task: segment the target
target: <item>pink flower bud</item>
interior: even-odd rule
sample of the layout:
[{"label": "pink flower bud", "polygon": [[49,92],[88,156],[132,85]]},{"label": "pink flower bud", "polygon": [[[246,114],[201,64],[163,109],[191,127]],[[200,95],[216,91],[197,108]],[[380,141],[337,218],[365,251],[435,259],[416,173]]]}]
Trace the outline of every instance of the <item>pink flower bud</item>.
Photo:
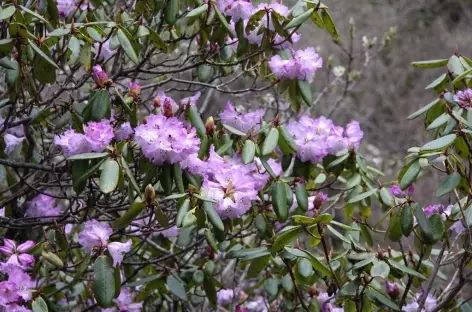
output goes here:
[{"label": "pink flower bud", "polygon": [[134,82],[129,82],[128,84],[129,90],[129,94],[135,99],[137,99],[139,96],[141,92],[141,87],[138,83]]},{"label": "pink flower bud", "polygon": [[108,77],[105,71],[103,71],[102,67],[99,65],[95,65],[93,68],[93,70],[92,77],[95,82],[97,86],[97,87],[102,88],[106,86],[109,82]]}]

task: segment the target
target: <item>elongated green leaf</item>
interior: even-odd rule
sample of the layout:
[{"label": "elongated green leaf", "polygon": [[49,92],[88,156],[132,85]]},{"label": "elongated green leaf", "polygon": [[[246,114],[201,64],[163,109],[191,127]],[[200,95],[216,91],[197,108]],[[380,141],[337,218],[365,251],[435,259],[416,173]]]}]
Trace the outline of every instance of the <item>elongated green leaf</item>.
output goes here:
[{"label": "elongated green leaf", "polygon": [[353,265],[353,269],[357,269],[361,268],[370,264],[374,261],[375,257],[376,256],[370,255],[365,259],[364,259],[361,261],[357,262]]},{"label": "elongated green leaf", "polygon": [[68,160],[84,160],[102,158],[108,156],[108,153],[86,153],[82,154],[79,154],[69,157]]},{"label": "elongated green leaf", "polygon": [[404,206],[402,210],[401,219],[401,226],[403,235],[407,237],[410,235],[413,229],[414,221],[412,210],[410,206]]},{"label": "elongated green leaf", "polygon": [[234,37],[232,28],[231,28],[226,19],[224,15],[215,7],[213,7],[218,18],[225,29],[228,35],[232,38]]},{"label": "elongated green leaf", "polygon": [[436,68],[445,66],[448,62],[448,59],[440,59],[436,60],[432,60],[422,61],[412,62],[411,65],[418,68]]},{"label": "elongated green leaf", "polygon": [[368,191],[355,196],[349,199],[348,204],[355,203],[371,196],[377,192],[379,190],[377,189],[372,189]]},{"label": "elongated green leaf", "polygon": [[339,35],[337,30],[331,17],[327,10],[324,9],[320,12],[323,23],[325,25],[326,29],[330,34],[333,38],[334,40],[338,40],[339,39]]},{"label": "elongated green leaf", "polygon": [[417,222],[424,234],[426,239],[431,240],[432,240],[433,237],[432,228],[431,224],[427,218],[423,209],[418,205],[416,205],[415,210],[415,215]]},{"label": "elongated green leaf", "polygon": [[119,41],[121,46],[123,49],[125,53],[130,59],[132,61],[136,64],[139,64],[139,59],[137,54],[128,38],[124,32],[120,29],[118,29],[117,33],[117,37]]},{"label": "elongated green leaf", "polygon": [[230,132],[239,136],[246,136],[246,133],[243,132],[235,128],[225,124],[223,124],[223,127],[229,131]]},{"label": "elongated green leaf", "polygon": [[457,172],[453,172],[453,173],[446,177],[440,184],[436,192],[436,197],[440,197],[454,190],[459,184],[461,180],[461,175]]},{"label": "elongated green leaf", "polygon": [[172,275],[169,275],[166,280],[166,283],[172,293],[182,300],[187,301],[187,294],[183,284],[177,279]]},{"label": "elongated green leaf", "polygon": [[304,23],[305,21],[309,19],[311,15],[314,11],[314,8],[312,8],[294,18],[286,25],[284,29],[287,30],[292,28],[297,27]]},{"label": "elongated green leaf", "polygon": [[262,256],[268,252],[270,250],[266,247],[258,247],[256,248],[245,249],[233,250],[229,251],[226,255],[227,260],[228,259],[234,259],[234,258],[238,259],[242,259],[246,258],[251,257],[254,255],[258,255]]},{"label": "elongated green leaf", "polygon": [[207,5],[206,3],[202,5],[189,12],[186,16],[187,17],[195,17],[200,15],[204,13],[208,10],[208,3]]},{"label": "elongated green leaf", "polygon": [[181,167],[179,163],[175,163],[173,166],[173,175],[174,181],[178,191],[181,193],[184,193],[185,191],[184,185],[183,182],[183,176]]},{"label": "elongated green leaf", "polygon": [[199,136],[202,137],[206,135],[206,131],[205,126],[199,114],[194,106],[190,105],[188,107],[188,117],[191,123],[195,128]]},{"label": "elongated green leaf", "polygon": [[37,297],[32,303],[32,311],[35,312],[49,312],[47,304],[42,297]]},{"label": "elongated green leaf", "polygon": [[275,183],[272,187],[271,198],[272,196],[272,205],[275,212],[280,221],[283,222],[287,220],[288,216],[288,204],[286,196],[285,187],[285,183],[284,183],[280,181]]},{"label": "elongated green leaf", "polygon": [[16,9],[14,5],[10,5],[12,6],[5,7],[0,9],[0,20],[4,20],[9,18],[15,13]]},{"label": "elongated green leaf", "polygon": [[274,251],[279,251],[296,238],[297,238],[298,234],[301,232],[302,228],[301,226],[295,226],[279,234],[276,238],[272,247],[273,252]]},{"label": "elongated green leaf", "polygon": [[103,255],[98,257],[93,266],[94,276],[93,287],[92,287],[95,298],[99,306],[104,307],[112,306],[115,292],[115,283],[114,270],[112,266],[112,262],[110,258]]},{"label": "elongated green leaf", "polygon": [[431,240],[432,238],[432,243],[435,243],[442,239],[443,236],[445,231],[445,227],[444,223],[441,218],[442,217],[437,214],[432,214],[428,219],[429,222],[431,226],[432,231],[432,235]]},{"label": "elongated green leaf", "polygon": [[427,128],[427,130],[430,130],[435,129],[441,126],[449,121],[449,120],[453,118],[446,113],[444,113],[434,120]]},{"label": "elongated green leaf", "polygon": [[386,235],[390,240],[395,242],[400,240],[402,237],[402,223],[401,216],[399,213],[395,213],[397,214],[392,215],[389,221],[388,228],[386,234]]},{"label": "elongated green leaf", "polygon": [[460,75],[464,72],[464,68],[458,57],[459,56],[453,55],[449,58],[447,65],[448,69],[455,75]]},{"label": "elongated green leaf", "polygon": [[420,273],[405,266],[393,260],[389,260],[388,262],[390,266],[395,268],[409,275],[411,275],[425,280],[426,278],[425,276]]},{"label": "elongated green leaf", "polygon": [[253,162],[255,154],[255,144],[251,139],[250,141],[249,139],[245,141],[242,152],[242,160],[244,164],[248,164]]},{"label": "elongated green leaf", "polygon": [[104,193],[107,194],[115,190],[115,189],[118,184],[120,169],[118,164],[115,160],[109,159],[104,162],[101,173],[99,183],[100,190]]},{"label": "elongated green leaf", "polygon": [[107,90],[99,89],[94,91],[90,94],[88,103],[83,112],[84,122],[94,121],[99,122],[105,118],[109,118],[111,115],[111,99],[109,94]]},{"label": "elongated green leaf", "polygon": [[164,19],[166,23],[170,25],[174,25],[177,20],[177,16],[179,12],[179,1],[177,0],[169,0],[166,4],[165,8],[164,9]]},{"label": "elongated green leaf", "polygon": [[434,88],[438,86],[447,78],[447,74],[445,73],[442,74],[427,86],[426,87],[425,89],[430,89]]},{"label": "elongated green leaf", "polygon": [[58,69],[59,69],[58,65],[45,54],[32,40],[28,39],[29,44],[36,53],[46,61],[53,66]]},{"label": "elongated green leaf", "polygon": [[207,201],[205,201],[201,204],[203,209],[206,213],[208,218],[213,225],[214,226],[221,231],[224,231],[224,225],[221,219],[211,203]]},{"label": "elongated green leaf", "polygon": [[214,306],[216,306],[217,302],[217,297],[216,288],[212,278],[206,275],[205,276],[203,283],[203,286],[206,296],[211,304]]},{"label": "elongated green leaf", "polygon": [[452,82],[453,87],[454,86],[458,84],[460,82],[465,78],[471,74],[472,74],[472,68],[469,69],[465,71],[454,79]]},{"label": "elongated green leaf", "polygon": [[141,191],[133,175],[133,174],[129,168],[125,159],[123,157],[121,158],[120,159],[120,164],[123,169],[128,177],[129,181],[131,184],[134,190],[139,194],[141,193]]},{"label": "elongated green leaf", "polygon": [[296,194],[297,204],[299,208],[303,211],[307,211],[308,209],[309,204],[308,203],[308,194],[307,192],[305,183],[298,183],[296,187]]},{"label": "elongated green leaf", "polygon": [[147,205],[143,202],[136,202],[130,205],[130,207],[123,216],[115,220],[112,225],[113,229],[121,229],[126,227],[133,222],[138,215],[143,211],[146,206]]},{"label": "elongated green leaf", "polygon": [[155,275],[149,276],[144,278],[140,278],[139,280],[123,285],[123,287],[134,287],[143,285],[147,283],[158,279],[162,277],[162,274],[157,274]]},{"label": "elongated green leaf", "polygon": [[382,293],[381,293],[376,289],[372,287],[369,287],[368,295],[373,299],[373,300],[378,301],[381,306],[385,306],[394,311],[400,311],[400,309],[396,303]]},{"label": "elongated green leaf", "polygon": [[282,139],[283,139],[289,148],[294,152],[298,151],[298,148],[293,137],[288,131],[285,127],[281,126],[278,127],[279,135],[279,140]]},{"label": "elongated green leaf", "polygon": [[272,153],[276,147],[278,142],[279,134],[278,130],[276,128],[272,128],[267,136],[264,140],[262,144],[261,151],[262,156]]},{"label": "elongated green leaf", "polygon": [[410,119],[414,119],[420,116],[425,113],[431,108],[435,105],[440,102],[440,99],[435,99],[435,100],[425,106],[413,113],[408,116],[407,119],[412,120]]},{"label": "elongated green leaf", "polygon": [[390,270],[390,266],[386,263],[383,261],[377,261],[372,267],[370,273],[372,277],[378,277],[387,278],[389,274]]},{"label": "elongated green leaf", "polygon": [[404,190],[410,186],[415,180],[421,171],[421,167],[419,161],[420,160],[416,160],[411,163],[404,173],[400,180],[400,186],[402,190]]},{"label": "elongated green leaf", "polygon": [[177,227],[180,227],[182,224],[183,219],[188,212],[190,207],[190,200],[187,198],[181,198],[178,203],[177,206],[178,211],[176,219],[176,223]]},{"label": "elongated green leaf", "polygon": [[297,266],[298,273],[302,276],[306,278],[311,277],[309,276],[313,275],[313,268],[311,264],[306,258],[303,258],[298,261]]}]

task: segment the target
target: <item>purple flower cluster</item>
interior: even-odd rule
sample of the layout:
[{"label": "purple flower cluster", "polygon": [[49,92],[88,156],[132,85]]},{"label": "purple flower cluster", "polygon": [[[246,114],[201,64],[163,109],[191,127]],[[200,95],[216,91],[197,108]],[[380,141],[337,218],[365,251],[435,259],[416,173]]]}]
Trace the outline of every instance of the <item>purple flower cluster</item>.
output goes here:
[{"label": "purple flower cluster", "polygon": [[116,306],[111,308],[101,309],[101,312],[119,312],[123,311],[130,312],[138,312],[142,311],[143,306],[142,302],[137,303],[133,303],[133,300],[131,292],[128,288],[121,288],[119,296],[115,299],[113,300]]},{"label": "purple flower cluster", "polygon": [[34,257],[26,253],[36,244],[34,242],[28,241],[17,246],[14,241],[4,238],[4,246],[0,246],[0,254],[6,255],[10,259],[5,263],[0,263],[0,272],[4,274],[8,275],[8,279],[4,281],[0,282],[0,311],[31,311],[24,306],[23,307],[24,302],[31,300],[35,283],[31,278],[24,270],[25,269],[34,263]]},{"label": "purple flower cluster", "polygon": [[[18,125],[13,127],[7,128],[3,136],[4,141],[5,145],[5,149],[4,150],[5,154],[9,154],[14,151],[15,148],[22,143],[25,139],[23,127],[22,125]],[[0,117],[0,129],[3,129],[4,126],[6,121],[1,115]],[[12,122],[11,118],[8,123]]]},{"label": "purple flower cluster", "polygon": [[30,217],[40,217],[57,216],[61,214],[61,207],[56,205],[56,199],[50,196],[43,194],[39,194],[30,201],[26,203],[26,215]]},{"label": "purple flower cluster", "polygon": [[99,122],[89,122],[84,130],[85,134],[78,133],[73,129],[68,130],[61,135],[56,135],[54,138],[54,143],[62,148],[65,157],[69,157],[78,154],[90,152],[102,152],[115,136],[112,126],[108,120],[103,120]]},{"label": "purple flower cluster", "polygon": [[196,153],[199,149],[200,141],[196,134],[195,128],[186,128],[183,122],[174,117],[168,118],[162,115],[151,115],[146,118],[146,123],[139,126],[135,129],[135,140],[140,144],[144,155],[154,163],[160,165],[166,163],[174,164],[181,161],[191,154]]},{"label": "purple flower cluster", "polygon": [[132,242],[133,241],[129,240],[125,243],[115,242],[108,242],[109,238],[113,231],[110,225],[108,224],[101,223],[96,220],[90,220],[85,222],[83,230],[79,234],[79,243],[83,246],[84,250],[88,253],[92,252],[95,248],[100,249],[107,249],[111,256],[113,260],[113,266],[115,267],[121,263],[123,259],[124,254],[130,251]]},{"label": "purple flower cluster", "polygon": [[342,312],[345,310],[341,307],[335,307],[334,304],[335,299],[333,295],[331,298],[327,293],[320,293],[317,298],[319,302],[321,308],[321,312]]},{"label": "purple flower cluster", "polygon": [[454,99],[462,108],[467,109],[467,110],[471,108],[472,104],[472,89],[467,89],[463,91],[458,91],[454,97]]},{"label": "purple flower cluster", "polygon": [[313,119],[307,116],[302,116],[299,121],[290,122],[287,126],[287,129],[294,138],[298,148],[298,157],[303,161],[318,162],[328,155],[334,155],[346,149],[350,149],[357,150],[363,137],[363,133],[357,121],[353,121],[347,125],[345,129],[339,126],[334,125],[332,121],[323,116],[316,119]]},{"label": "purple flower cluster", "polygon": [[[208,197],[217,201],[216,210],[222,219],[235,219],[240,217],[250,209],[252,200],[258,200],[257,192],[263,188],[268,181],[270,176],[265,170],[259,160],[256,158],[254,163],[245,165],[243,164],[239,155],[221,157],[215,151],[212,145],[208,159],[204,161],[200,160],[196,154],[190,155],[181,165],[190,172],[204,177],[203,190]],[[269,160],[269,164],[276,175],[281,173],[281,166],[274,160]]]},{"label": "purple flower cluster", "polygon": [[[418,301],[423,294],[423,289],[420,293],[416,294],[415,298],[416,299],[411,302],[403,307],[402,310],[404,312],[414,312],[418,311],[419,305],[417,301]],[[424,307],[421,311],[424,312],[428,312],[432,311],[436,308],[437,304],[437,301],[435,297],[434,297],[430,294],[429,293],[425,300]]]},{"label": "purple flower cluster", "polygon": [[232,105],[230,101],[228,101],[225,106],[225,110],[219,114],[222,123],[245,133],[248,133],[252,128],[255,132],[259,130],[261,121],[265,113],[264,109],[259,109],[255,111],[244,114],[238,113]]},{"label": "purple flower cluster", "polygon": [[415,189],[413,185],[412,185],[409,187],[404,191],[403,192],[398,184],[395,184],[390,187],[390,191],[393,196],[397,198],[401,198],[410,197],[414,194]]},{"label": "purple flower cluster", "polygon": [[278,55],[273,55],[268,64],[271,70],[278,79],[282,78],[304,80],[310,80],[318,69],[322,67],[323,63],[322,58],[315,52],[314,48],[310,47],[303,50],[291,51],[292,57],[291,59],[282,59],[282,57]]}]

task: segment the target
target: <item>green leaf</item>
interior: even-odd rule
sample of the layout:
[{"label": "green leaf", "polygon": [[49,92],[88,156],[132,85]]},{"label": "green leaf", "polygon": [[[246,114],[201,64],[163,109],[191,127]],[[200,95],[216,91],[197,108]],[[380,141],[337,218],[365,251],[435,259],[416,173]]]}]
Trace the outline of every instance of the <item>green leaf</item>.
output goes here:
[{"label": "green leaf", "polygon": [[103,255],[98,257],[93,266],[94,274],[93,286],[92,287],[94,295],[98,305],[102,307],[112,306],[115,292],[115,284],[114,269],[110,258]]},{"label": "green leaf", "polygon": [[94,28],[92,27],[88,27],[86,28],[87,32],[92,39],[97,42],[102,42],[102,38],[101,34]]},{"label": "green leaf", "polygon": [[297,204],[300,209],[305,212],[308,210],[309,203],[308,202],[308,192],[307,192],[305,183],[298,183],[296,187],[296,194]]},{"label": "green leaf", "polygon": [[336,221],[334,220],[333,220],[329,223],[331,224],[339,227],[343,229],[348,231],[352,231],[356,232],[357,231],[361,231],[357,228],[355,228],[344,224]]},{"label": "green leaf", "polygon": [[333,38],[334,40],[338,40],[339,39],[339,35],[334,24],[332,19],[328,12],[325,9],[320,12],[323,23],[325,25],[326,29],[330,34]]},{"label": "green leaf", "polygon": [[162,274],[157,274],[155,275],[150,276],[143,278],[141,278],[138,280],[124,285],[123,287],[133,287],[140,286],[147,283],[158,279],[162,277]]},{"label": "green leaf", "polygon": [[155,201],[154,204],[154,213],[158,222],[162,227],[167,228],[169,227],[169,223],[167,215],[163,212],[159,205],[157,201]]},{"label": "green leaf", "polygon": [[461,180],[461,176],[458,172],[454,172],[445,178],[440,184],[436,192],[436,197],[440,197],[454,190],[459,184]]},{"label": "green leaf", "polygon": [[448,61],[447,65],[448,69],[454,74],[457,75],[461,75],[464,71],[464,69],[462,63],[461,63],[459,58],[455,55],[452,55]]},{"label": "green leaf", "polygon": [[381,307],[387,307],[392,310],[395,311],[400,311],[400,309],[397,304],[390,299],[382,293],[381,293],[376,289],[372,287],[369,287],[368,295],[374,300],[379,302]]},{"label": "green leaf", "polygon": [[226,255],[227,260],[228,259],[238,259],[247,260],[248,258],[253,259],[260,257],[265,256],[270,253],[268,248],[266,247],[258,247],[256,248],[245,249],[233,250],[229,251]]},{"label": "green leaf", "polygon": [[379,190],[377,189],[372,189],[368,191],[355,196],[349,199],[348,204],[355,203],[371,196],[377,192]]},{"label": "green leaf", "polygon": [[271,258],[270,254],[268,255],[251,260],[251,263],[248,270],[247,277],[248,278],[253,278],[257,277],[260,273],[264,271],[264,269],[268,267],[267,266]]},{"label": "green leaf", "polygon": [[313,275],[313,268],[311,264],[307,259],[303,258],[298,261],[297,266],[298,273],[305,278],[307,278]]},{"label": "green leaf", "polygon": [[71,28],[58,28],[48,34],[49,37],[61,37],[67,35],[71,32]]},{"label": "green leaf", "polygon": [[386,279],[388,277],[390,270],[390,266],[386,263],[383,261],[377,261],[372,267],[370,273],[372,277],[381,277]]},{"label": "green leaf", "polygon": [[[436,214],[432,214],[428,219],[429,222],[431,226],[432,232],[431,243],[435,243],[442,239],[443,236],[445,231],[445,226],[442,220],[440,215]],[[460,222],[462,221],[457,221]]]},{"label": "green leaf", "polygon": [[32,311],[35,312],[49,312],[47,304],[42,297],[37,297],[32,303]]},{"label": "green leaf", "polygon": [[242,160],[244,164],[248,164],[253,162],[255,154],[255,143],[251,140],[247,139],[244,144],[242,152]]},{"label": "green leaf", "polygon": [[432,60],[422,61],[412,62],[411,65],[418,68],[436,68],[445,66],[448,62],[448,59],[440,59],[436,60]]},{"label": "green leaf", "polygon": [[202,206],[203,209],[206,213],[208,218],[213,225],[214,226],[221,231],[224,231],[224,225],[221,219],[216,211],[213,206],[213,204],[207,201],[203,201]]},{"label": "green leaf", "polygon": [[405,266],[393,260],[388,260],[388,262],[390,266],[399,270],[409,275],[422,279],[426,280],[426,277],[420,273]]},{"label": "green leaf", "polygon": [[412,210],[410,206],[404,206],[402,210],[401,219],[401,224],[402,232],[405,237],[408,237],[411,233],[413,229],[414,224],[414,220]]},{"label": "green leaf", "polygon": [[159,175],[159,180],[164,191],[164,195],[169,195],[171,193],[173,185],[173,178],[172,176],[173,172],[172,168],[170,164],[163,164],[161,167],[161,171]]},{"label": "green leaf", "polygon": [[261,147],[261,155],[265,156],[273,152],[277,145],[278,144],[279,132],[276,128],[272,128],[267,136],[264,140]]},{"label": "green leaf", "polygon": [[193,282],[197,285],[199,285],[203,283],[204,278],[204,274],[201,270],[197,270],[193,273],[192,278]]},{"label": "green leaf", "polygon": [[290,276],[291,275],[287,273],[282,279],[281,282],[283,289],[287,292],[291,293],[294,287],[294,284]]},{"label": "green leaf", "polygon": [[259,214],[255,217],[255,225],[258,230],[263,234],[265,234],[267,230],[267,224],[265,219],[263,215]]},{"label": "green leaf", "polygon": [[433,231],[431,223],[430,223],[425,214],[423,208],[422,208],[418,205],[416,205],[415,210],[415,216],[419,226],[423,232],[425,236],[425,238],[429,241],[431,241],[433,237]]},{"label": "green leaf", "polygon": [[264,288],[270,297],[273,298],[277,296],[278,290],[278,280],[274,278],[269,278],[264,281]]},{"label": "green leaf", "polygon": [[272,186],[272,190],[271,194],[272,198],[272,205],[275,212],[280,222],[285,222],[288,218],[288,204],[286,196],[285,187],[285,183],[278,181]]},{"label": "green leaf", "polygon": [[447,76],[446,73],[443,73],[426,87],[425,89],[430,89],[434,88],[438,86],[445,80]]},{"label": "green leaf", "polygon": [[413,184],[413,183],[421,171],[421,167],[418,159],[409,164],[409,165],[400,180],[400,187],[403,191],[404,190]]},{"label": "green leaf", "polygon": [[166,283],[172,293],[179,298],[184,301],[187,301],[187,294],[183,284],[177,279],[172,275],[169,275],[166,280]]},{"label": "green leaf", "polygon": [[426,112],[435,105],[440,102],[440,99],[435,99],[435,100],[425,106],[413,113],[408,116],[407,119],[410,120],[414,119],[420,116]]},{"label": "green leaf", "polygon": [[402,226],[401,217],[399,213],[397,213],[393,215],[392,214],[390,218],[386,235],[390,240],[395,242],[400,240],[402,236]]},{"label": "green leaf", "polygon": [[60,69],[57,64],[46,55],[31,39],[28,39],[29,44],[37,54],[54,67],[58,69]]},{"label": "green leaf", "polygon": [[90,159],[94,159],[103,158],[109,155],[107,154],[109,153],[82,153],[84,154],[80,154],[74,155],[68,158],[68,160],[82,160],[86,159],[86,160]]},{"label": "green leaf", "polygon": [[206,135],[206,131],[205,126],[199,114],[194,106],[190,105],[188,105],[188,115],[190,122],[195,128],[199,136],[202,137]]},{"label": "green leaf", "polygon": [[208,82],[213,77],[214,71],[212,66],[207,64],[202,64],[197,67],[197,76],[199,81],[202,82]]},{"label": "green leaf", "polygon": [[225,29],[228,35],[232,38],[234,37],[232,28],[231,28],[226,19],[224,15],[218,10],[216,6],[214,6],[213,9],[214,9],[217,16],[221,23]]},{"label": "green leaf", "polygon": [[161,52],[166,53],[167,51],[167,45],[157,33],[156,31],[149,27],[147,27],[147,28],[149,32],[149,40],[150,38],[156,48],[158,48]]},{"label": "green leaf", "polygon": [[131,204],[129,208],[125,213],[124,215],[114,221],[112,225],[113,229],[120,229],[125,228],[134,221],[139,214],[143,211],[146,206],[146,203],[142,202],[136,202],[132,204]]},{"label": "green leaf", "polygon": [[[311,15],[314,11],[314,8],[312,8],[294,18],[286,25],[284,29],[287,30],[292,28],[297,27],[304,23],[305,21],[309,19]],[[309,105],[311,104],[306,103]]]},{"label": "green leaf", "polygon": [[164,20],[167,24],[172,25],[174,25],[177,19],[177,16],[179,12],[179,1],[177,0],[169,0],[166,4],[165,8],[164,9]]},{"label": "green leaf", "polygon": [[327,229],[337,237],[344,242],[348,244],[351,244],[351,241],[347,238],[345,237],[338,231],[331,226],[329,225],[327,225]]},{"label": "green leaf", "polygon": [[362,224],[359,224],[360,230],[364,239],[365,243],[369,246],[372,247],[373,245],[373,239],[369,229],[366,225]]},{"label": "green leaf", "polygon": [[317,271],[323,275],[330,277],[332,276],[332,274],[330,270],[326,265],[321,262],[313,255],[308,251],[306,250],[302,250],[294,248],[286,247],[285,246],[285,250],[286,250],[294,255],[298,257],[303,257],[307,259],[315,269]]},{"label": "green leaf", "polygon": [[375,257],[375,256],[371,254],[366,258],[361,261],[355,263],[352,268],[354,271],[354,269],[358,269],[366,266],[370,264],[374,261]]},{"label": "green leaf", "polygon": [[104,162],[101,173],[99,182],[99,186],[101,191],[106,194],[110,193],[115,190],[118,184],[120,169],[118,164],[115,160],[109,159]]},{"label": "green leaf", "polygon": [[465,221],[467,226],[470,227],[472,226],[472,206],[468,208],[465,212]]},{"label": "green leaf", "polygon": [[465,78],[472,73],[472,68],[469,69],[465,71],[454,79],[452,82],[452,86],[454,86],[460,82]]},{"label": "green leaf", "polygon": [[285,246],[296,238],[300,232],[302,228],[301,226],[294,226],[290,228],[283,232],[278,234],[278,235],[275,239],[274,243],[272,246],[272,250],[274,251],[278,251],[285,247]]},{"label": "green leaf", "polygon": [[[120,29],[118,29],[117,33],[117,37],[119,41],[121,46],[123,49],[125,53],[129,58],[132,61],[136,64],[139,64],[139,59],[137,54],[128,38],[124,32]],[[176,1],[174,0],[170,0],[170,2]]]},{"label": "green leaf", "polygon": [[4,20],[10,18],[14,14],[16,10],[15,6],[12,5],[4,8],[0,8],[0,20]]},{"label": "green leaf", "polygon": [[129,181],[136,192],[140,195],[141,191],[133,175],[133,174],[127,164],[126,160],[122,157],[118,160],[120,160],[121,167],[123,168],[125,172],[128,177]]},{"label": "green leaf", "polygon": [[449,120],[453,118],[446,113],[444,113],[434,120],[427,128],[427,130],[430,130],[435,129],[441,126],[449,121]]},{"label": "green leaf", "polygon": [[216,306],[217,302],[217,295],[215,286],[212,278],[205,275],[203,286],[206,296],[211,304],[214,306]]},{"label": "green leaf", "polygon": [[183,182],[182,171],[181,167],[179,163],[175,163],[174,165],[173,163],[173,175],[174,181],[178,191],[181,193],[184,193],[185,191],[184,185]]},{"label": "green leaf", "polygon": [[89,97],[89,101],[83,112],[84,122],[94,121],[98,122],[102,120],[111,116],[111,99],[109,94],[107,90],[99,89],[92,92]]},{"label": "green leaf", "polygon": [[[295,142],[293,137],[288,131],[285,127],[281,126],[278,127],[279,135],[279,142],[281,138],[282,139],[283,139],[289,148],[294,152],[298,151],[298,148]],[[280,146],[280,141],[279,144]]]},{"label": "green leaf", "polygon": [[207,12],[208,8],[208,3],[207,5],[206,3],[202,5],[189,12],[186,16],[187,17],[195,17],[200,15],[206,12]]},{"label": "green leaf", "polygon": [[181,227],[183,219],[188,212],[190,207],[190,200],[187,198],[182,198],[178,201],[177,205],[178,213],[177,212],[176,223],[177,227]]},{"label": "green leaf", "polygon": [[243,132],[235,128],[225,124],[223,124],[223,127],[229,131],[230,132],[239,136],[246,136],[246,133]]}]

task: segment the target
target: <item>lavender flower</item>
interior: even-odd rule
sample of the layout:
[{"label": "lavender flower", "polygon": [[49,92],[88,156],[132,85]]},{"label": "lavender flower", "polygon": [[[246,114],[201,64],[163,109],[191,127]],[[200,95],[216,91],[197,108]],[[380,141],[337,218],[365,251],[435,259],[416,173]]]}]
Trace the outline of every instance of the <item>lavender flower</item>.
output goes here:
[{"label": "lavender flower", "polygon": [[219,305],[224,305],[228,304],[232,302],[234,297],[234,293],[233,289],[222,289],[217,292],[217,301]]},{"label": "lavender flower", "polygon": [[142,311],[143,306],[142,302],[137,303],[133,303],[133,300],[132,295],[129,289],[127,288],[122,288],[120,291],[120,295],[115,299],[113,300],[117,307],[103,309],[100,311],[105,312],[118,312],[122,311],[131,312],[138,312]]},{"label": "lavender flower", "polygon": [[233,1],[230,5],[226,6],[225,11],[226,15],[230,16],[232,17],[232,21],[237,22],[241,19],[245,20],[249,18],[253,12],[254,8],[250,0],[235,0],[237,1]]},{"label": "lavender flower", "polygon": [[83,246],[84,250],[89,253],[95,248],[107,248],[113,260],[113,266],[115,267],[121,263],[123,259],[124,254],[130,251],[131,245],[132,243],[130,239],[126,243],[114,242],[108,243],[109,238],[112,233],[112,228],[107,224],[101,223],[96,220],[90,220],[84,223],[84,229],[79,234],[79,244]]},{"label": "lavender flower", "polygon": [[128,140],[129,138],[133,136],[134,132],[130,124],[130,122],[126,122],[122,124],[121,124],[119,128],[115,133],[114,136],[115,140],[120,141]]},{"label": "lavender flower", "polygon": [[225,106],[225,110],[221,113],[219,115],[222,123],[232,127],[236,129],[245,133],[249,132],[250,129],[254,129],[255,132],[259,129],[261,120],[265,114],[265,110],[261,109],[251,112],[244,114],[238,113],[232,105],[230,101],[228,101]]},{"label": "lavender flower", "polygon": [[25,137],[17,137],[11,134],[8,133],[4,135],[5,147],[4,152],[6,153],[4,154],[9,154],[19,145],[25,140]]},{"label": "lavender flower", "polygon": [[96,60],[100,61],[107,60],[113,56],[117,53],[117,49],[111,49],[110,44],[110,40],[108,40],[101,43],[101,49],[100,47],[100,43],[97,43],[99,42],[94,43],[94,48],[96,55]]},{"label": "lavender flower", "polygon": [[176,227],[178,226],[173,226],[169,228],[161,231],[157,234],[160,235],[161,235],[166,238],[171,238],[176,237],[178,236],[180,232],[179,228]]},{"label": "lavender flower", "polygon": [[85,128],[85,137],[88,143],[90,150],[96,152],[102,152],[105,148],[111,141],[114,137],[113,128],[108,120],[102,120],[99,122],[89,122]]},{"label": "lavender flower", "polygon": [[27,241],[24,243],[17,246],[14,241],[6,238],[4,238],[4,246],[0,246],[0,253],[9,256],[9,260],[5,263],[15,265],[24,268],[28,267],[33,265],[35,261],[34,257],[26,253],[36,244],[32,241]]},{"label": "lavender flower", "polygon": [[180,104],[184,107],[186,107],[188,105],[192,106],[196,106],[197,104],[198,99],[200,98],[201,94],[202,93],[198,92],[193,96],[187,97],[182,99],[180,102]]},{"label": "lavender flower", "polygon": [[164,163],[168,163],[172,164],[181,161],[189,155],[198,151],[200,141],[196,135],[196,131],[194,128],[186,129],[183,123],[176,118],[167,118],[162,115],[149,115],[146,124],[142,124],[135,129],[135,139],[140,144],[144,155],[155,164],[160,165]]},{"label": "lavender flower", "polygon": [[278,79],[285,78],[290,79],[307,80],[311,79],[315,71],[322,67],[323,63],[322,58],[315,52],[314,48],[311,47],[304,50],[292,51],[292,58],[287,60],[282,59],[279,55],[273,55],[268,64],[271,70]]},{"label": "lavender flower", "polygon": [[414,186],[412,185],[405,190],[405,192],[401,190],[400,186],[397,184],[395,184],[390,187],[390,191],[393,196],[397,198],[405,198],[406,196],[410,197],[414,194],[414,190],[415,190]]},{"label": "lavender flower", "polygon": [[57,0],[57,8],[60,16],[64,18],[68,18],[76,9],[77,7],[75,0]]},{"label": "lavender flower", "polygon": [[440,204],[436,205],[430,205],[424,208],[424,212],[426,215],[427,216],[432,216],[430,215],[437,213],[435,214],[440,214],[444,212],[444,206]]},{"label": "lavender flower", "polygon": [[463,108],[469,110],[472,104],[472,89],[467,89],[463,91],[458,91],[454,97],[454,100],[459,103],[459,105]]},{"label": "lavender flower", "polygon": [[69,157],[75,155],[90,152],[90,150],[87,139],[86,139],[85,135],[78,133],[71,129],[65,132],[61,135],[56,135],[54,138],[54,144],[60,146],[63,152],[65,157]]},{"label": "lavender flower", "polygon": [[396,283],[386,280],[385,283],[385,287],[388,295],[394,300],[399,296],[400,292],[398,285]]},{"label": "lavender flower", "polygon": [[39,194],[30,201],[26,203],[26,215],[30,217],[40,217],[57,216],[61,214],[61,207],[56,205],[56,199],[52,197],[45,194]]}]

